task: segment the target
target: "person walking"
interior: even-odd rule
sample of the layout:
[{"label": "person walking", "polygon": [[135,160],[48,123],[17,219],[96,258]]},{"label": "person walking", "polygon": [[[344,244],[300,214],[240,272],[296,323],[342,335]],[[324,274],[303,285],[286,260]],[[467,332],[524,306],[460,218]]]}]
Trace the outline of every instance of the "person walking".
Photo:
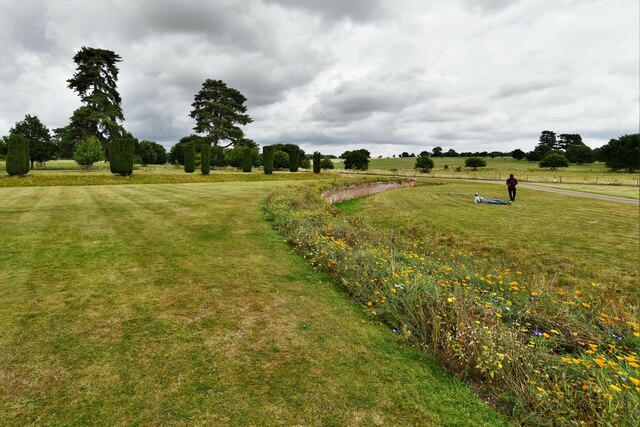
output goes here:
[{"label": "person walking", "polygon": [[509,197],[511,201],[514,201],[516,196],[516,187],[518,183],[517,179],[515,178],[513,174],[510,174],[510,177],[507,179],[506,184],[508,188]]}]

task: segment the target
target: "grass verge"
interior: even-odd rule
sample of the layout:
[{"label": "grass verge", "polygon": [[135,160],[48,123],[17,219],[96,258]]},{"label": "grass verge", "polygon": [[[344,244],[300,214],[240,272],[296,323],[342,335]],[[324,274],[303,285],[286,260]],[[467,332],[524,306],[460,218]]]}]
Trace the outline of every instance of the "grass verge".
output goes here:
[{"label": "grass verge", "polygon": [[[343,217],[325,204],[318,189],[299,188],[275,193],[268,200],[268,215],[298,253],[318,268],[326,272],[369,310],[370,316],[381,320],[409,340],[427,348],[439,361],[462,377],[482,385],[496,400],[502,409],[517,421],[526,424],[546,424],[550,418],[560,423],[587,423],[637,425],[640,411],[640,363],[638,356],[640,333],[637,320],[631,312],[614,313],[598,291],[586,293],[561,291],[522,275],[520,271],[500,268],[464,249],[444,245],[439,240],[419,238],[414,234],[378,229],[357,217]],[[396,204],[393,208],[414,214],[410,207]],[[413,193],[413,189],[387,193]],[[486,206],[495,209],[510,209],[505,207]]]}]

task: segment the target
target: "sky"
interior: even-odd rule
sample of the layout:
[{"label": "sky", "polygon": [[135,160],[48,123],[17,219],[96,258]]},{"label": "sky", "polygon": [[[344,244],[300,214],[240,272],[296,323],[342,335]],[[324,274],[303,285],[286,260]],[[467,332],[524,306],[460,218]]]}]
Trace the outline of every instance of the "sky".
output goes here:
[{"label": "sky", "polygon": [[245,95],[249,114],[254,121],[243,130],[261,146],[277,143],[296,143],[306,151],[338,155],[347,150],[366,148],[376,157],[430,151],[437,146],[462,152],[532,150],[543,130],[580,134],[587,145],[596,148],[621,135],[640,131],[640,6],[637,0],[222,0],[0,0],[0,136],[28,114],[35,115],[50,129],[65,126],[81,100],[66,84],[75,72],[74,54],[83,46],[112,50],[122,57],[118,85],[125,120],[123,126],[137,138],[155,141],[169,147],[193,132],[194,120],[189,116],[192,101],[206,79],[222,80]]}]

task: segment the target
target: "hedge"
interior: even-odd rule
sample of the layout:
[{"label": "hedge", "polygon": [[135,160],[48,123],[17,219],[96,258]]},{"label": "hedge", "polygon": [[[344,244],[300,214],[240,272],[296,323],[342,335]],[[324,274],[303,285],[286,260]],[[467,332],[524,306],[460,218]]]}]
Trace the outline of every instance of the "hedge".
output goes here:
[{"label": "hedge", "polygon": [[274,147],[272,146],[264,146],[263,149],[263,163],[264,173],[267,174],[272,174],[273,172],[273,167]]},{"label": "hedge", "polygon": [[130,138],[121,138],[110,142],[108,147],[109,153],[110,171],[115,174],[118,174],[122,176],[132,176],[133,170],[135,143],[134,139]]},{"label": "hedge", "polygon": [[195,145],[189,144],[184,146],[183,151],[184,149],[184,169],[186,173],[193,173],[195,170],[195,153],[196,155]]},{"label": "hedge", "polygon": [[313,155],[313,172],[317,174],[319,174],[321,170],[321,156],[320,152],[316,151]]},{"label": "hedge", "polygon": [[210,171],[211,161],[210,159],[211,155],[211,147],[209,143],[203,143],[201,146],[201,171],[202,175],[209,175]]},{"label": "hedge", "polygon": [[8,136],[7,144],[6,171],[9,176],[25,176],[29,171],[29,140],[22,135],[16,134]]}]

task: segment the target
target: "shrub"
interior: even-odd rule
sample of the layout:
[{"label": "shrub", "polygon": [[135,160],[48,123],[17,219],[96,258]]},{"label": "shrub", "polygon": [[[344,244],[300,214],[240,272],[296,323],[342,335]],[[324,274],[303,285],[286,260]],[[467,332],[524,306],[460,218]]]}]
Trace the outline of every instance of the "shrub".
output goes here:
[{"label": "shrub", "polygon": [[274,151],[273,146],[264,146],[263,149],[263,163],[264,173],[267,174],[271,174],[273,173],[274,159]]},{"label": "shrub", "polygon": [[108,147],[109,151],[110,171],[123,176],[130,176],[133,172],[135,141],[131,138],[123,138],[110,142]]},{"label": "shrub", "polygon": [[566,158],[562,153],[556,151],[552,151],[547,153],[539,164],[539,167],[544,168],[550,168],[554,170],[559,167],[568,167],[569,164]]},{"label": "shrub", "polygon": [[243,152],[243,159],[242,168],[243,172],[251,172],[252,170],[252,149],[247,147],[244,147]]},{"label": "shrub", "polygon": [[289,162],[288,166],[290,172],[297,172],[299,167],[299,159],[300,151],[297,149],[291,149],[289,153]]},{"label": "shrub", "polygon": [[625,169],[630,173],[640,168],[640,134],[623,135],[616,139],[611,139],[605,146],[601,147],[601,151],[600,155],[604,160],[607,167],[613,170]]},{"label": "shrub", "polygon": [[13,134],[8,137],[7,142],[6,171],[9,176],[25,176],[29,171],[29,140],[21,134]]},{"label": "shrub", "polygon": [[368,151],[364,149],[359,149],[361,150],[348,151],[342,154],[342,158],[344,159],[344,165],[345,169],[367,170],[369,162],[369,156]]},{"label": "shrub", "polygon": [[422,172],[426,173],[430,171],[434,166],[434,163],[432,159],[428,156],[420,156],[416,158],[416,162],[414,168],[418,169]]},{"label": "shrub", "polygon": [[594,157],[593,150],[589,147],[585,145],[572,145],[567,148],[566,153],[566,157],[569,162],[578,164],[579,165],[586,163],[593,163],[595,159]]},{"label": "shrub", "polygon": [[194,145],[188,144],[189,145],[184,145],[183,149],[184,155],[184,169],[186,173],[193,173],[195,170],[195,157],[196,151]]},{"label": "shrub", "polygon": [[321,169],[334,169],[334,165],[332,161],[330,159],[326,158],[321,160]]},{"label": "shrub", "polygon": [[103,159],[103,147],[97,137],[93,136],[89,136],[81,140],[77,143],[74,155],[74,160],[80,165],[85,168],[91,168],[94,163]]},{"label": "shrub", "polygon": [[321,156],[320,152],[316,151],[313,156],[313,172],[317,174],[320,173],[321,169]]},{"label": "shrub", "polygon": [[282,170],[288,168],[289,162],[289,157],[288,153],[285,152],[280,150],[276,150],[273,155],[273,166],[275,170]]},{"label": "shrub", "polygon": [[474,170],[477,170],[477,168],[482,167],[486,167],[486,161],[483,159],[479,157],[472,157],[465,159],[465,167],[470,167]]},{"label": "shrub", "polygon": [[156,150],[152,142],[147,140],[144,140],[139,143],[138,150],[140,163],[144,166],[151,164],[156,164]]},{"label": "shrub", "polygon": [[211,147],[209,143],[202,143],[200,152],[201,156],[201,175],[209,175],[210,171],[211,164],[211,160],[210,156],[211,152]]}]

